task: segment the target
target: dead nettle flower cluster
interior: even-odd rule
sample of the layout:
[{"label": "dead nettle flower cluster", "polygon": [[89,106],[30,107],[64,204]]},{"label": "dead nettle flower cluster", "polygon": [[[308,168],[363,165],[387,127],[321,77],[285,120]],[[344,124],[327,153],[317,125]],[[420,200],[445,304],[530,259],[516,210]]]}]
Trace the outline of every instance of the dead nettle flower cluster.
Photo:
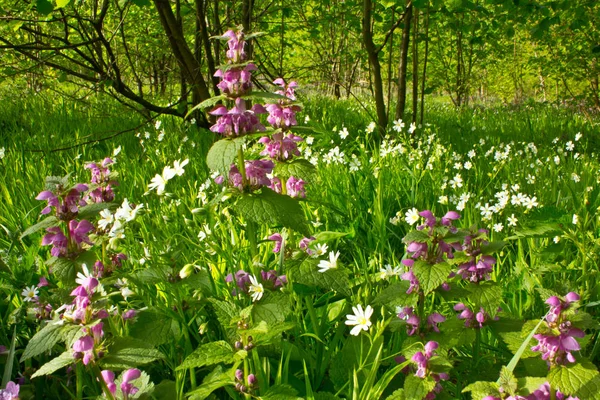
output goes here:
[{"label": "dead nettle flower cluster", "polygon": [[[223,105],[218,105],[209,113],[218,117],[217,122],[209,129],[228,138],[235,138],[258,132],[263,132],[267,130],[257,115],[268,113],[267,121],[274,129],[272,135],[259,138],[259,143],[265,144],[265,148],[260,154],[269,158],[244,161],[243,165],[231,164],[227,184],[242,191],[246,189],[255,190],[261,187],[268,187],[276,192],[286,194],[292,197],[305,197],[305,182],[300,178],[291,176],[286,180],[272,176],[276,161],[287,161],[301,154],[296,144],[304,139],[289,132],[291,127],[297,125],[296,114],[302,109],[295,103],[296,99],[294,90],[297,86],[296,82],[286,83],[281,77],[272,82],[282,89],[275,92],[281,96],[275,103],[263,105],[256,103],[247,110],[247,101],[242,97],[250,94],[252,87],[252,71],[256,70],[256,66],[247,60],[244,32],[228,30],[223,36],[228,39],[227,64],[214,75],[222,79],[218,86],[222,91],[235,105],[230,109]],[[225,178],[221,176],[215,181],[220,184],[225,183]]]},{"label": "dead nettle flower cluster", "polygon": [[545,301],[551,307],[545,318],[545,326],[543,325],[540,333],[533,336],[539,343],[530,349],[541,353],[542,359],[546,361],[550,369],[557,366],[575,363],[576,359],[572,353],[581,349],[580,345],[576,338],[583,338],[585,335],[584,331],[574,326],[571,320],[576,310],[580,296],[576,293],[570,292],[563,299],[553,295]]},{"label": "dead nettle flower cluster", "polygon": [[[495,258],[487,254],[485,248],[489,243],[487,239],[487,229],[473,230],[467,234],[461,235],[453,222],[461,218],[457,211],[450,211],[440,218],[434,216],[430,210],[419,211],[414,208],[406,213],[405,218],[406,222],[412,225],[420,221],[424,222],[417,226],[417,231],[408,234],[406,238],[408,257],[401,262],[408,269],[401,275],[401,279],[410,282],[407,294],[416,293],[421,299],[423,292],[419,279],[415,273],[415,265],[432,266],[436,264],[450,262],[458,266],[455,271],[449,269],[448,280],[457,276],[466,281],[476,284],[490,279],[490,275],[496,262]],[[407,333],[411,336],[419,332],[423,328],[428,331],[439,332],[438,324],[443,322],[447,319],[439,313],[433,313],[427,316],[417,314],[414,307],[397,307],[397,316],[407,322]],[[457,318],[465,320],[465,326],[472,328],[482,328],[485,322],[491,320],[490,310],[473,310],[463,303],[459,303],[453,308],[460,313]],[[450,285],[447,281],[440,285],[442,290],[450,290]],[[460,255],[460,259],[455,259],[455,253]],[[421,323],[426,317],[426,324]]]},{"label": "dead nettle flower cluster", "polygon": [[[80,326],[82,331],[79,337],[72,343],[73,359],[77,360],[81,359],[84,365],[92,364],[104,355],[107,350],[104,338],[105,320],[111,316],[107,308],[106,293],[99,279],[109,275],[127,259],[126,255],[117,251],[117,241],[124,236],[124,225],[135,219],[143,205],[134,206],[126,199],[115,211],[112,202],[115,198],[113,188],[118,185],[115,174],[109,170],[109,166],[115,162],[108,157],[99,163],[88,163],[85,168],[91,170],[91,183],[68,186],[68,178],[48,178],[47,189],[39,194],[35,199],[48,201],[48,205],[42,210],[42,214],[48,214],[54,210],[57,225],[46,229],[47,233],[42,240],[42,245],[52,245],[51,254],[55,259],[75,263],[85,253],[88,260],[93,254],[93,246],[103,246],[102,259],[97,259],[90,269],[86,263],[81,263],[81,271],[77,273],[75,281],[77,285],[69,294],[74,298],[71,302],[56,309],[57,321],[51,323],[60,325],[69,324]],[[37,304],[39,317],[48,318],[52,307],[39,299],[38,289],[49,285],[48,279],[41,277],[37,287],[26,288],[23,294],[26,300]],[[80,212],[85,211],[86,215],[94,215],[88,210],[92,204],[97,211],[97,204],[106,203],[106,207],[100,211],[98,220],[95,224],[86,219],[79,219]],[[127,381],[135,379],[126,375],[120,388],[124,398],[138,390]],[[123,322],[135,318],[136,310],[128,310],[121,315]],[[115,378],[111,371],[103,371],[102,376]],[[105,380],[110,389],[115,384]],[[116,309],[112,307],[113,314],[117,315]],[[116,387],[109,390],[115,394]]]}]

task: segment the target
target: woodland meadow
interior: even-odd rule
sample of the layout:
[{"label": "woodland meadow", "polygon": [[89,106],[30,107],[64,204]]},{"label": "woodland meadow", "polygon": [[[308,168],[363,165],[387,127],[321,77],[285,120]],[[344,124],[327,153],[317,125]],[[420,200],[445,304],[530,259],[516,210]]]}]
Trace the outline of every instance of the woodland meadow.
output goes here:
[{"label": "woodland meadow", "polygon": [[413,399],[534,400],[600,399],[600,158],[600,1],[589,0],[0,0],[0,400],[65,399],[409,400]]}]

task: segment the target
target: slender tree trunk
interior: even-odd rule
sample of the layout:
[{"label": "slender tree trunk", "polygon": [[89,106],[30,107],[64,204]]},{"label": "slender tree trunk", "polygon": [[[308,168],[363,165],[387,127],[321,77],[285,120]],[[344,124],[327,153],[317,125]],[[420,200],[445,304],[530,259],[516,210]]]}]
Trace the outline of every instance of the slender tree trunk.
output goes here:
[{"label": "slender tree trunk", "polygon": [[[392,31],[390,35],[390,41],[388,54],[387,77],[388,82],[387,83],[387,118],[389,122],[391,110],[392,93],[392,67],[393,51],[394,47],[393,46],[394,32]],[[395,7],[392,7],[391,20],[394,21]]]},{"label": "slender tree trunk", "polygon": [[[181,65],[179,69],[180,93],[180,100],[184,105],[187,114],[187,91],[186,78],[185,74]],[[181,0],[175,0],[175,13],[178,27],[182,36],[184,36],[183,29],[183,25],[181,15]]]},{"label": "slender tree trunk", "polygon": [[417,43],[419,24],[418,26],[419,14],[418,8],[415,12],[414,18],[413,41],[412,45],[413,55],[412,65],[413,69],[412,74],[412,122],[416,123],[417,119],[418,109],[418,78],[419,74],[418,67],[418,41]]},{"label": "slender tree trunk", "polygon": [[[242,11],[242,25],[245,33],[247,34],[251,33],[252,25],[252,19],[254,3],[254,0],[243,0]],[[246,45],[246,51],[249,59],[252,59],[253,55],[253,46],[252,41],[248,41]]]},{"label": "slender tree trunk", "polygon": [[[397,100],[395,116],[396,120],[404,118],[406,102],[406,76],[408,60],[408,56],[410,37],[410,30],[412,19],[412,13],[413,7],[411,2],[407,8],[404,20],[404,25],[402,33],[401,52],[398,73],[398,77]],[[407,0],[408,4],[411,0]]]},{"label": "slender tree trunk", "polygon": [[[203,45],[207,63],[209,75],[211,77],[212,87],[215,96],[220,94],[220,91],[217,86],[219,79],[214,76],[216,69],[215,62],[213,56],[209,37],[206,14],[206,5],[204,0],[195,0],[196,8],[196,34],[200,36],[202,45]],[[197,60],[200,60],[198,51]]]},{"label": "slender tree trunk", "polygon": [[429,27],[430,19],[429,21],[430,11],[430,7],[428,3],[427,10],[425,26],[425,50],[423,66],[423,70],[421,84],[421,92],[420,113],[420,117],[419,122],[422,126],[424,118],[424,109],[425,101],[424,101],[426,85],[427,67],[428,58],[429,50]]},{"label": "slender tree trunk", "polygon": [[372,11],[372,0],[363,0],[363,7],[362,30],[364,43],[367,53],[373,76],[373,82],[377,115],[380,135],[383,136],[383,133],[387,126],[387,116],[384,99],[383,88],[383,83],[381,73],[381,67],[373,40],[371,11]]}]

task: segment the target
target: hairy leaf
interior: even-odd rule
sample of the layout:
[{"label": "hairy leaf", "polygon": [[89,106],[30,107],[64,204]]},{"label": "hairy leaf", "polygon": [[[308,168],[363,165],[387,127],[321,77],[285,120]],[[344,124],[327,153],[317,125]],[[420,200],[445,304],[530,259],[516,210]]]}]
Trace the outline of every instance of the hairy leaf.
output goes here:
[{"label": "hairy leaf", "polygon": [[227,179],[231,166],[236,160],[238,154],[238,150],[242,148],[244,138],[237,138],[235,139],[222,139],[214,143],[207,155],[207,165],[211,170],[219,172]]},{"label": "hairy leaf", "polygon": [[471,295],[470,293],[469,298],[475,305],[477,313],[482,306],[486,312],[492,317],[496,314],[502,300],[502,289],[497,283],[487,281],[470,287]]},{"label": "hairy leaf", "polygon": [[181,370],[191,368],[196,368],[219,363],[230,363],[234,361],[234,351],[228,343],[224,341],[217,341],[201,345],[193,353],[192,352],[176,370]]},{"label": "hairy leaf", "polygon": [[350,282],[344,271],[339,268],[330,269],[322,273],[317,269],[318,260],[312,259],[307,259],[298,266],[290,268],[290,276],[294,283],[298,283],[309,286],[314,286],[328,290],[334,290],[345,296],[351,296]]},{"label": "hairy leaf", "polygon": [[74,363],[73,352],[69,350],[67,350],[59,356],[50,361],[45,364],[31,376],[31,379],[41,376],[47,375],[52,373],[64,367]]},{"label": "hairy leaf", "polygon": [[291,176],[294,176],[296,178],[300,178],[309,183],[313,181],[316,174],[316,170],[315,166],[308,161],[304,159],[295,159],[291,161],[283,161],[277,162],[274,171],[274,175],[287,179]]},{"label": "hairy leaf", "polygon": [[234,380],[233,375],[231,371],[223,372],[223,368],[221,366],[217,366],[203,381],[201,385],[193,391],[187,394],[191,400],[203,400],[207,398],[212,392],[221,387],[234,384]]},{"label": "hairy leaf", "polygon": [[252,317],[254,322],[265,321],[269,326],[273,326],[284,321],[291,311],[291,306],[289,296],[283,293],[271,292],[264,296],[259,302],[255,304],[252,310]]},{"label": "hairy leaf", "polygon": [[235,206],[236,210],[246,219],[260,224],[264,224],[272,226],[284,226],[295,230],[306,236],[310,236],[310,233],[303,210],[298,201],[288,196],[277,193],[267,188],[263,187],[260,193],[247,193],[240,196]]},{"label": "hairy leaf", "polygon": [[424,262],[416,261],[413,267],[413,272],[419,281],[419,285],[426,295],[434,290],[447,280],[452,268],[449,264],[444,262],[431,265]]},{"label": "hairy leaf", "polygon": [[145,341],[128,337],[120,337],[115,340],[114,344],[109,347],[109,355],[99,360],[101,365],[104,369],[127,369],[147,364],[164,357],[161,352],[153,348],[153,345]]},{"label": "hairy leaf", "polygon": [[427,376],[423,379],[422,379],[412,374],[407,376],[404,386],[404,393],[405,397],[409,399],[420,400],[424,398],[428,393],[432,391],[436,384],[436,382],[432,377]]},{"label": "hairy leaf", "polygon": [[43,229],[44,230],[51,227],[59,225],[59,220],[54,216],[49,216],[43,220],[33,225],[28,228],[21,234],[20,239],[22,239],[27,236],[39,231]]},{"label": "hairy leaf", "polygon": [[136,322],[130,327],[129,332],[131,336],[150,344],[151,345],[159,345],[174,339],[179,330],[178,327],[177,322],[168,316],[155,309],[149,309],[142,311],[137,315]]},{"label": "hairy leaf", "polygon": [[582,399],[596,399],[600,398],[600,376],[595,366],[588,361],[578,363],[567,366],[558,366],[551,369],[548,375],[548,380],[552,388],[557,388],[565,395],[576,396]]}]

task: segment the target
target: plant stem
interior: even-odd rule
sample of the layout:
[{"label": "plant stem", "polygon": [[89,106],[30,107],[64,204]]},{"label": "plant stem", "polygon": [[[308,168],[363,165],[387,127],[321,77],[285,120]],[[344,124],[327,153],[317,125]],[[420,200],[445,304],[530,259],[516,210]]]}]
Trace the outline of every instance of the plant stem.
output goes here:
[{"label": "plant stem", "polygon": [[480,347],[481,335],[481,329],[475,329],[475,341],[473,345],[473,367],[476,368],[479,360]]},{"label": "plant stem", "polygon": [[81,400],[83,397],[83,380],[82,367],[81,363],[76,363],[76,399]]},{"label": "plant stem", "polygon": [[242,177],[242,186],[245,188],[248,182],[247,181],[247,177],[245,167],[245,162],[243,150],[244,149],[240,148],[239,147],[237,156],[238,160],[238,168]]}]

